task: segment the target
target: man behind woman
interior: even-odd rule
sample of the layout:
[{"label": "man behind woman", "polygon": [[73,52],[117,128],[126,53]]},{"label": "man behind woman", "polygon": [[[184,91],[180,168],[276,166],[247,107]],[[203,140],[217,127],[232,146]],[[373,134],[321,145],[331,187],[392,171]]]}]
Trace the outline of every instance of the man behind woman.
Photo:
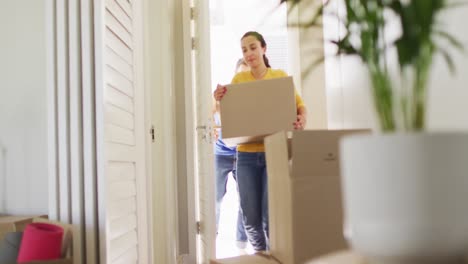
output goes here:
[{"label": "man behind woman", "polygon": [[[236,171],[239,194],[240,206],[243,217],[243,221],[248,238],[255,251],[264,251],[269,249],[268,203],[267,177],[265,157],[265,152],[263,143],[250,143],[237,145],[237,162]],[[241,46],[243,57],[250,69],[249,71],[236,73],[231,82],[232,84],[285,77],[288,75],[282,70],[276,69],[272,69],[265,54],[267,47],[265,40],[261,34],[253,31],[248,31],[241,39]],[[306,122],[306,108],[300,96],[296,93],[296,100],[297,118],[295,122],[291,124],[291,128],[298,129],[304,129]],[[226,86],[218,85],[214,93],[214,99],[219,102],[228,91]]]},{"label": "man behind woman", "polygon": [[[215,133],[217,138],[214,151],[215,157],[215,169],[216,191],[216,230],[218,230],[219,226],[220,211],[221,203],[226,193],[226,189],[229,173],[232,173],[233,178],[236,180],[236,147],[228,147],[222,140],[222,136],[220,130],[216,128]],[[245,249],[247,245],[247,237],[243,223],[241,210],[239,207],[238,214],[236,232],[236,246],[240,249]],[[243,59],[239,59],[236,65],[236,73],[249,70],[249,67]],[[221,126],[221,121],[219,115],[219,102],[215,102],[214,119],[217,126]]]}]

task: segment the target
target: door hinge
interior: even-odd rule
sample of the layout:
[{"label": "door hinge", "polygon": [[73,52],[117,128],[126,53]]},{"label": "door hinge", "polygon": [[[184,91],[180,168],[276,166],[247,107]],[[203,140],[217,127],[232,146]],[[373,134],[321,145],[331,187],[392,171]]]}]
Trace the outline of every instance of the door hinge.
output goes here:
[{"label": "door hinge", "polygon": [[155,131],[154,126],[151,126],[150,133],[152,142],[154,143],[155,141]]},{"label": "door hinge", "polygon": [[195,37],[192,37],[191,40],[191,46],[192,50],[195,50],[196,48],[196,42]]},{"label": "door hinge", "polygon": [[196,12],[194,7],[191,7],[190,10],[190,18],[191,20],[195,20],[196,13],[194,12]]},{"label": "door hinge", "polygon": [[200,221],[197,221],[196,224],[196,230],[197,234],[200,234],[201,232],[201,225]]}]

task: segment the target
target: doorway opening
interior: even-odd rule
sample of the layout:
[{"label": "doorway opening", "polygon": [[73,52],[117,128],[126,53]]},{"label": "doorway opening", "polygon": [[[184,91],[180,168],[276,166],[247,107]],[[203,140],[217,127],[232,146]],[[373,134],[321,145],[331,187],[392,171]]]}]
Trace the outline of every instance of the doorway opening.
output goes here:
[{"label": "doorway opening", "polygon": [[[212,92],[218,84],[229,84],[235,73],[236,64],[242,56],[240,45],[240,39],[246,31],[257,31],[263,35],[267,44],[267,50],[266,54],[273,68],[282,69],[290,75],[295,75],[292,59],[294,52],[298,52],[299,47],[293,51],[287,25],[287,9],[286,5],[279,6],[279,1],[275,0],[210,0],[209,4],[210,20],[211,60],[211,82]],[[239,204],[237,186],[231,172],[229,173],[226,188],[226,193],[220,206],[218,233],[216,237],[216,258],[224,258],[255,253],[249,242],[244,249],[243,243],[239,243],[236,236],[237,224],[237,216]]]}]

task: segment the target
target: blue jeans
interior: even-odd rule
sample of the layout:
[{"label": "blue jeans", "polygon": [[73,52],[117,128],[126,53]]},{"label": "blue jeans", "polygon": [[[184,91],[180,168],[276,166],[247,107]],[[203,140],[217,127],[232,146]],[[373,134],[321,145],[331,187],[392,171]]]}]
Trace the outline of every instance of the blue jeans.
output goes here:
[{"label": "blue jeans", "polygon": [[[218,230],[221,203],[226,192],[226,186],[228,178],[229,173],[232,172],[233,177],[237,182],[236,175],[236,159],[235,155],[215,155],[216,189],[216,230]],[[246,235],[242,219],[241,209],[239,207],[238,214],[236,236],[236,240],[246,242],[247,240],[247,235]]]},{"label": "blue jeans", "polygon": [[237,157],[237,179],[241,209],[244,217],[244,225],[250,242],[256,251],[261,251],[268,250],[269,238],[268,209],[268,199],[267,176],[265,156],[264,152],[249,153],[247,152],[238,152]]}]

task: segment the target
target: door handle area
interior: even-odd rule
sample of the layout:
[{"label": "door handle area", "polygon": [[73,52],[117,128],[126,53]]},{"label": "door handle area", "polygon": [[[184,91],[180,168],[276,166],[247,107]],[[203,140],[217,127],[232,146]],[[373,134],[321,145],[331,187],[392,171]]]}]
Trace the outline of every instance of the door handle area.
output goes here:
[{"label": "door handle area", "polygon": [[202,140],[210,144],[213,143],[213,137],[212,130],[211,126],[204,125],[200,125],[196,127],[196,130],[199,134],[200,132],[201,138]]}]

